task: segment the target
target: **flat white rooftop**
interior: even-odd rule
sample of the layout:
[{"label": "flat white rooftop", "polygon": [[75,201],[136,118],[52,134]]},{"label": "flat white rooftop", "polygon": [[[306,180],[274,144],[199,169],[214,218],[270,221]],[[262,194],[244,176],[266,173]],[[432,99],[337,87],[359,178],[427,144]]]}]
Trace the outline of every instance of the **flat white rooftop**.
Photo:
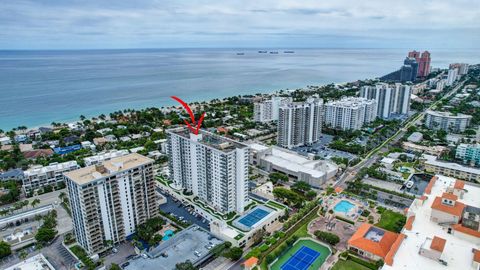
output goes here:
[{"label": "flat white rooftop", "polygon": [[425,159],[425,164],[429,164],[433,166],[443,167],[446,168],[474,174],[480,174],[480,169],[475,168],[473,167],[463,166],[463,165],[451,162],[447,162],[438,160],[437,159],[436,157],[431,155],[423,154],[421,159]]},{"label": "flat white rooftop", "polygon": [[[446,228],[441,226],[434,222],[430,221],[431,211],[431,206],[435,198],[442,195],[448,187],[453,187],[456,179],[439,175],[438,179],[433,186],[431,193],[422,205],[419,198],[415,200],[408,211],[409,215],[413,213],[415,216],[411,231],[404,228],[401,232],[407,236],[401,244],[394,257],[393,266],[384,265],[382,270],[411,270],[415,269],[424,270],[436,270],[440,269],[449,270],[478,270],[472,265],[473,257],[472,249],[480,249],[479,245],[480,241],[473,242],[454,234],[449,234]],[[441,259],[448,263],[446,267],[437,261],[419,255],[419,248],[424,245],[428,238],[433,238],[436,236],[445,239],[446,243]],[[462,203],[476,207],[480,206],[480,187],[466,182],[464,187],[467,191],[462,199],[457,199]]]},{"label": "flat white rooftop", "polygon": [[66,161],[68,162],[58,163],[53,163],[47,166],[35,166],[25,171],[24,173],[27,177],[32,175],[43,174],[49,172],[56,171],[60,171],[66,169],[70,169],[74,167],[77,167],[78,165],[76,161]]},{"label": "flat white rooftop", "polygon": [[[278,147],[272,147],[271,155],[267,154],[263,159],[273,165],[287,169],[292,172],[299,173],[305,173],[310,175],[315,178],[320,178],[327,174],[336,173],[338,166],[332,162],[327,161],[323,160],[312,160],[288,150],[282,149]],[[254,150],[261,151],[267,150],[269,147],[260,144],[254,143],[250,143],[249,147]]]},{"label": "flat white rooftop", "polygon": [[17,264],[5,269],[6,270],[55,270],[55,269],[42,254],[38,254],[23,261]]}]

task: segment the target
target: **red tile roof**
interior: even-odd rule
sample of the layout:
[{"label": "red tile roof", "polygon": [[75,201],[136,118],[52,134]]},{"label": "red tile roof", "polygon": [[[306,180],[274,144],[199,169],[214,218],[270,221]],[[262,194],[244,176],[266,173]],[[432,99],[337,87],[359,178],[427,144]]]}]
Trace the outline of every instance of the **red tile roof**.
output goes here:
[{"label": "red tile roof", "polygon": [[476,249],[473,249],[474,256],[473,259],[474,261],[480,263],[480,251]]},{"label": "red tile roof", "polygon": [[226,133],[228,133],[228,129],[224,127],[218,127],[217,130],[217,132],[222,133],[228,134]]},{"label": "red tile roof", "polygon": [[256,265],[257,265],[259,259],[255,257],[250,257],[250,258],[246,260],[246,261],[242,264],[246,267],[250,268]]},{"label": "red tile roof", "polygon": [[24,152],[23,155],[26,159],[33,159],[41,157],[45,157],[53,155],[53,150],[51,149],[37,149],[39,150],[35,150]]},{"label": "red tile roof", "polygon": [[437,176],[433,176],[429,182],[429,183],[426,188],[424,192],[427,194],[431,194],[431,191],[433,186],[438,178]]},{"label": "red tile roof", "polygon": [[442,238],[435,236],[432,241],[432,242],[430,246],[431,249],[434,250],[441,252],[443,252],[446,242],[446,240]]},{"label": "red tile roof", "polygon": [[462,214],[465,207],[466,206],[462,203],[457,201],[453,206],[446,205],[442,203],[442,197],[436,197],[434,201],[431,206],[431,208],[442,212],[448,213],[455,216],[461,217]]},{"label": "red tile roof", "polygon": [[393,264],[394,259],[395,255],[404,239],[405,239],[406,235],[402,234],[399,235],[399,236],[393,244],[390,250],[387,254],[385,258],[385,262],[387,265],[392,266]]},{"label": "red tile roof", "polygon": [[455,201],[458,199],[458,196],[455,195],[450,193],[443,193],[442,196],[442,198],[444,198]]},{"label": "red tile roof", "polygon": [[344,190],[340,187],[337,187],[333,190],[337,193],[340,193]]},{"label": "red tile roof", "polygon": [[384,232],[383,236],[379,242],[377,242],[364,238],[365,234],[369,231],[370,228],[375,226],[365,223],[364,222],[352,236],[348,241],[348,245],[373,254],[383,258],[385,258],[395,242],[399,236],[399,234],[395,233],[375,227],[376,228]]},{"label": "red tile roof", "polygon": [[456,224],[451,227],[456,231],[458,231],[462,233],[468,234],[475,237],[480,238],[480,232],[463,226],[464,225],[458,224]]},{"label": "red tile roof", "polygon": [[415,215],[410,216],[407,220],[405,226],[404,224],[404,228],[408,230],[412,230],[414,219],[415,221]]},{"label": "red tile roof", "polygon": [[460,180],[456,180],[455,184],[454,185],[454,189],[464,189],[465,183],[464,181]]}]

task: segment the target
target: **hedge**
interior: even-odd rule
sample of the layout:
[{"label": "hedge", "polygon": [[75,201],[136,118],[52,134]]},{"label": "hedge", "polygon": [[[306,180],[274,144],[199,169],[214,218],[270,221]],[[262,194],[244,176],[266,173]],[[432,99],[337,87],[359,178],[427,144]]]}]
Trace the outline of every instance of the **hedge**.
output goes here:
[{"label": "hedge", "polygon": [[355,222],[351,220],[338,216],[335,216],[336,219],[346,222],[353,225],[355,224]]},{"label": "hedge", "polygon": [[376,264],[366,261],[357,257],[353,255],[349,254],[348,259],[349,259],[368,268],[373,270],[377,270],[378,268]]}]

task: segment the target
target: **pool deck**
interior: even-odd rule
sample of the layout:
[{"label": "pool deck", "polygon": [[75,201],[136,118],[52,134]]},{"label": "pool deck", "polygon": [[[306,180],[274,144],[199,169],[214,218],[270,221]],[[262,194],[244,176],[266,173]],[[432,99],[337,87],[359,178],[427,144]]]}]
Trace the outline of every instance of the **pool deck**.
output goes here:
[{"label": "pool deck", "polygon": [[[335,215],[349,219],[355,221],[360,215],[359,211],[361,211],[365,208],[366,208],[364,204],[362,202],[354,200],[354,199],[343,197],[345,196],[339,195],[341,196],[333,197],[329,197],[326,201],[325,203],[329,210],[330,210],[334,211],[334,215]],[[354,205],[351,210],[346,213],[334,210],[335,206],[337,206],[342,201],[347,201]]]}]

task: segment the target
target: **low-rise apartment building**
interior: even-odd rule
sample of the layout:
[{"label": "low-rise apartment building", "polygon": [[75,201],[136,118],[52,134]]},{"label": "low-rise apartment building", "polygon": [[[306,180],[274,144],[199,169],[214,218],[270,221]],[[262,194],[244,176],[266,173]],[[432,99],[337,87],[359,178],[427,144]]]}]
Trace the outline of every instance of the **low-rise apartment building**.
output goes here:
[{"label": "low-rise apartment building", "polygon": [[89,166],[101,163],[104,161],[110,160],[110,159],[122,156],[129,154],[129,150],[113,150],[111,151],[103,152],[96,155],[84,158],[85,166]]},{"label": "low-rise apartment building", "polygon": [[454,114],[447,112],[441,112],[437,111],[427,110],[425,117],[425,126],[430,129],[437,130],[443,130],[449,132],[464,132],[465,130],[470,124],[472,117],[471,115],[460,114]]},{"label": "low-rise apartment building", "polygon": [[430,155],[424,155],[420,159],[425,167],[425,171],[437,174],[439,174],[473,182],[480,182],[480,169],[465,166],[456,163],[437,160],[437,157]]},{"label": "low-rise apartment building", "polygon": [[23,186],[22,186],[26,193],[30,192],[43,187],[51,185],[56,185],[63,182],[64,178],[63,173],[78,169],[80,167],[76,161],[67,161],[69,162],[57,163],[52,163],[47,166],[40,166],[42,165],[35,166],[25,171],[24,170]]},{"label": "low-rise apartment building", "polygon": [[329,180],[336,176],[339,167],[333,162],[326,160],[314,160],[313,156],[311,158],[300,155],[292,151],[278,147],[272,146],[267,147],[267,146],[256,143],[249,144],[250,149],[250,164],[257,166],[268,172],[281,172],[285,174],[294,181],[303,181],[317,188],[322,186]]},{"label": "low-rise apartment building", "polygon": [[479,166],[480,164],[480,145],[478,144],[461,144],[457,147],[455,156],[457,159],[461,159],[465,164],[468,164],[474,166]]},{"label": "low-rise apartment building", "polygon": [[447,151],[448,149],[447,147],[435,145],[436,146],[425,146],[418,144],[417,144],[410,142],[403,142],[402,144],[402,148],[408,151],[410,151],[420,153],[424,153],[435,156],[439,156],[443,153]]}]

